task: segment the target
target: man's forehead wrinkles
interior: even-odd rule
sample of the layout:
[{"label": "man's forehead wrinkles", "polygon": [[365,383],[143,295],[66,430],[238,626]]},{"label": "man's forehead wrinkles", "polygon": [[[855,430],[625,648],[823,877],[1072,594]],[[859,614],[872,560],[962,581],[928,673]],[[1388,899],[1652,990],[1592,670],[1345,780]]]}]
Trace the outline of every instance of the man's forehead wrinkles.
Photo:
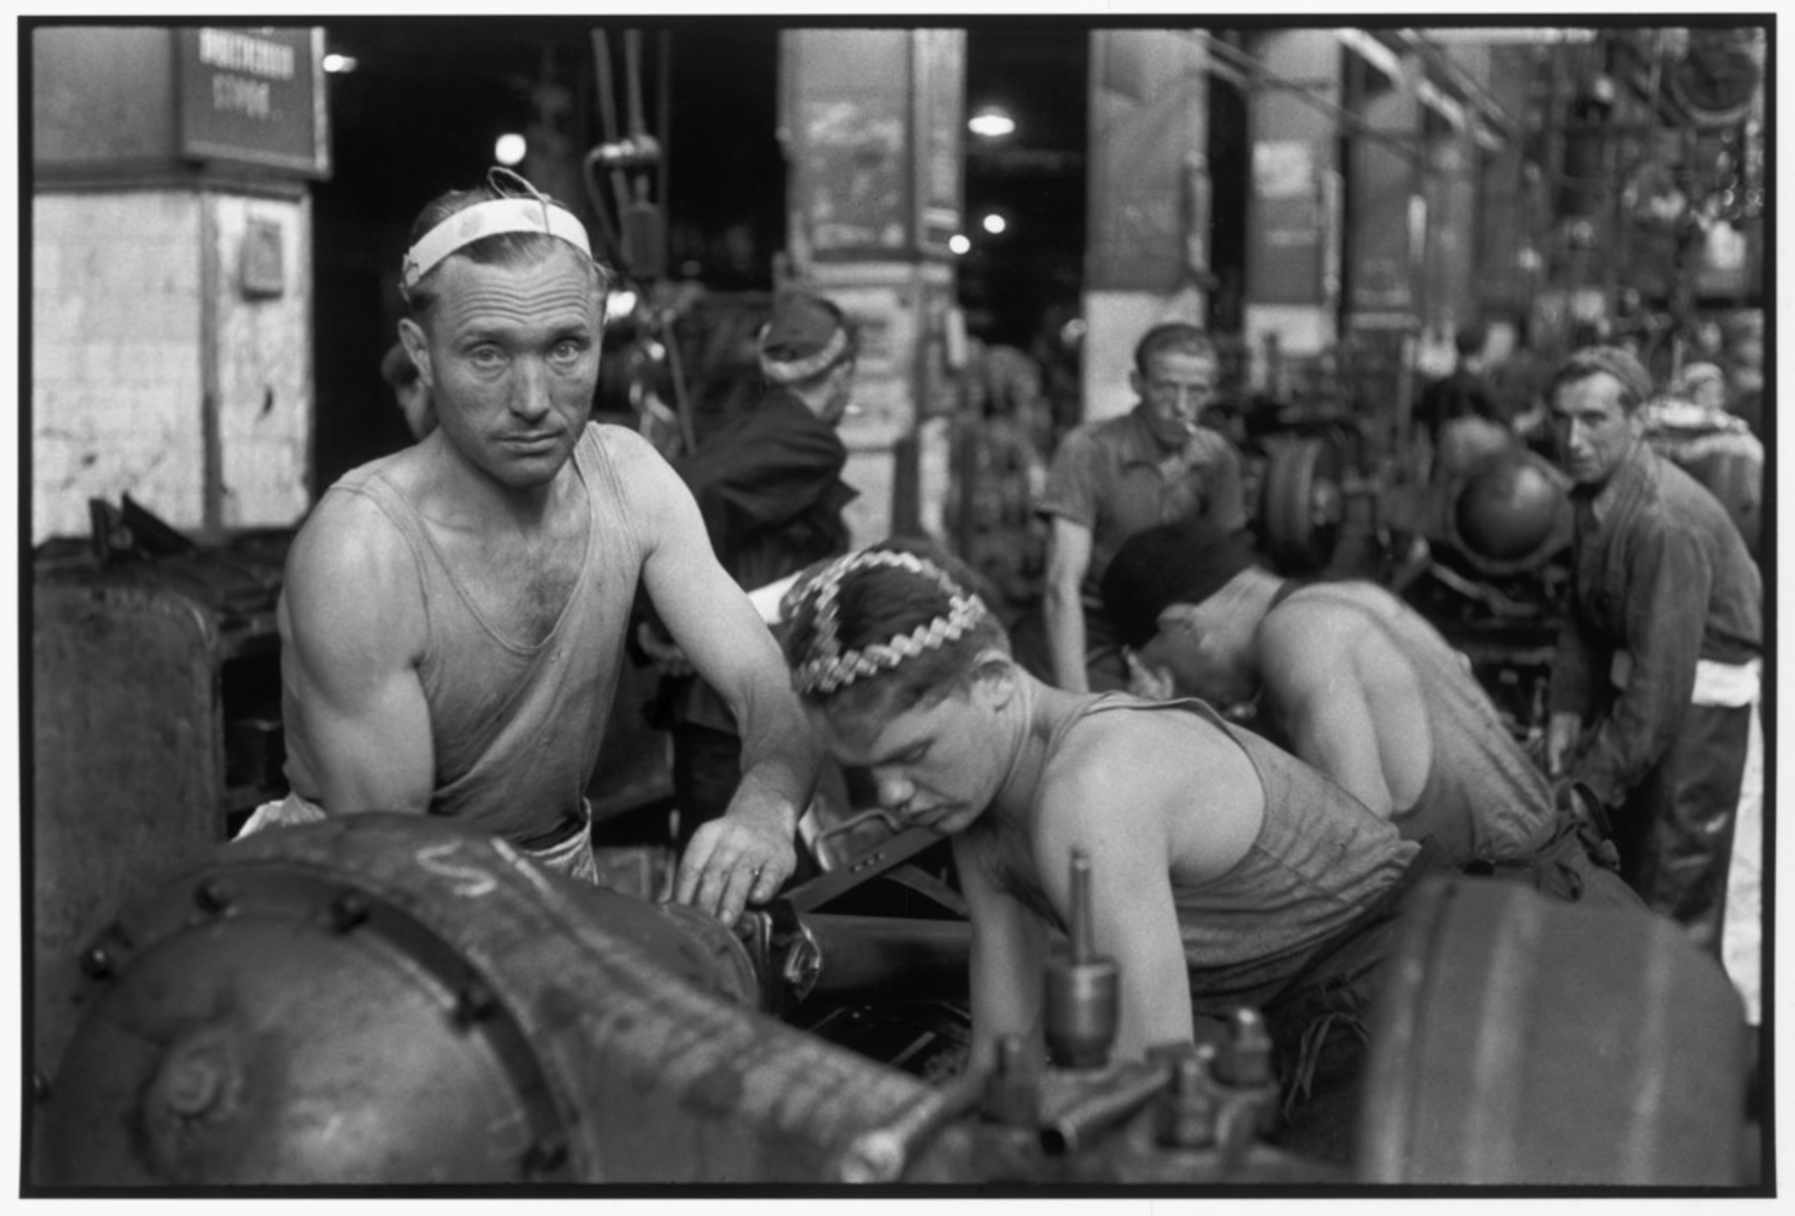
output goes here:
[{"label": "man's forehead wrinkles", "polygon": [[526,289],[481,288],[460,293],[445,302],[444,319],[456,330],[478,328],[495,323],[511,325],[521,324],[548,329],[575,327],[593,327],[598,312],[593,301],[582,293],[571,290],[534,291]]},{"label": "man's forehead wrinkles", "polygon": [[564,308],[577,308],[583,311],[595,309],[596,303],[587,292],[570,289],[551,289],[509,288],[494,286],[464,290],[456,294],[446,302],[451,309],[462,312],[484,308],[529,309]]}]

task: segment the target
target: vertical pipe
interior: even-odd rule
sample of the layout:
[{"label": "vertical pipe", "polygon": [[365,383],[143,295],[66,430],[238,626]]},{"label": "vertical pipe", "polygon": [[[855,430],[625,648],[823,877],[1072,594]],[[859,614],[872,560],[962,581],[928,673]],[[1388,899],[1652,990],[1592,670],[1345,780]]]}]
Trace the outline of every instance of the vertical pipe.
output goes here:
[{"label": "vertical pipe", "polygon": [[1081,964],[1093,961],[1095,954],[1091,907],[1091,868],[1088,856],[1083,849],[1074,849],[1071,856],[1071,944],[1074,964]]},{"label": "vertical pipe", "polygon": [[199,209],[200,307],[199,323],[201,460],[202,464],[202,536],[216,540],[223,528],[223,463],[220,424],[220,333],[219,298],[222,282],[213,194],[203,185],[196,191]]},{"label": "vertical pipe", "polygon": [[[671,30],[664,28],[657,34],[658,50],[656,134],[660,145],[660,157],[657,168],[657,183],[656,196],[667,218],[663,231],[663,239],[670,241],[671,225],[670,191],[671,169],[670,113],[671,76]],[[669,247],[666,260],[670,261],[671,251]]]}]

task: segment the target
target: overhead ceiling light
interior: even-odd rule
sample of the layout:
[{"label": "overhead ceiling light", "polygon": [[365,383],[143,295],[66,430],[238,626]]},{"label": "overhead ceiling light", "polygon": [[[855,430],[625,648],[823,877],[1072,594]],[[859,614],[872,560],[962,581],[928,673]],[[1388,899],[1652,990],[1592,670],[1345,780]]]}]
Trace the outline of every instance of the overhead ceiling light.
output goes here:
[{"label": "overhead ceiling light", "polygon": [[494,147],[494,158],[497,163],[504,166],[515,166],[523,160],[527,151],[527,145],[524,135],[508,131],[497,138]]},{"label": "overhead ceiling light", "polygon": [[618,289],[611,292],[606,297],[605,318],[606,324],[628,318],[635,310],[639,301],[637,293],[629,289]]},{"label": "overhead ceiling light", "polygon": [[963,234],[956,233],[949,238],[948,245],[951,252],[956,255],[964,255],[970,251],[971,245],[970,239]]},{"label": "overhead ceiling light", "polygon": [[1002,234],[1007,228],[1007,221],[1003,215],[994,212],[986,214],[982,219],[981,224],[985,232],[993,235]]},{"label": "overhead ceiling light", "polygon": [[323,71],[329,74],[345,74],[355,71],[358,66],[358,60],[352,56],[333,52],[325,55],[322,60],[321,64]]},{"label": "overhead ceiling light", "polygon": [[1017,125],[1008,112],[999,107],[987,106],[975,113],[968,122],[968,128],[974,134],[987,139],[1004,138],[1014,133]]}]

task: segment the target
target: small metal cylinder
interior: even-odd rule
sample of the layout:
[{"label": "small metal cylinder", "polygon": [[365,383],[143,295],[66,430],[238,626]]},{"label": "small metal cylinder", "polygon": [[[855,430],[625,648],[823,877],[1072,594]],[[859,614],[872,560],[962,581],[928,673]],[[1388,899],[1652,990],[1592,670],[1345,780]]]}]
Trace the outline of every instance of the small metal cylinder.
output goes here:
[{"label": "small metal cylinder", "polygon": [[1079,964],[1055,960],[1047,966],[1044,1033],[1052,1058],[1062,1067],[1077,1070],[1102,1068],[1106,1064],[1116,1033],[1119,1014],[1119,972],[1112,962],[1104,960]]},{"label": "small metal cylinder", "polygon": [[999,1038],[992,1071],[987,1078],[981,1111],[986,1118],[1010,1127],[1029,1127],[1035,1125],[1039,1116],[1039,1079],[1021,1036],[1010,1034]]},{"label": "small metal cylinder", "polygon": [[1212,1045],[1202,1044],[1193,1052],[1182,1052],[1169,1061],[1172,1070],[1167,1089],[1160,1102],[1156,1130],[1156,1141],[1163,1146],[1186,1149],[1205,1148],[1215,1143],[1217,1108],[1211,1072],[1216,1053]]},{"label": "small metal cylinder", "polygon": [[1050,960],[1045,971],[1044,1033],[1052,1058],[1063,1067],[1080,1070],[1104,1067],[1116,1034],[1119,1017],[1119,971],[1112,960],[1096,957],[1091,911],[1091,866],[1086,852],[1074,848],[1070,861],[1070,919],[1071,958]]},{"label": "small metal cylinder", "polygon": [[1260,1014],[1254,1009],[1243,1007],[1234,1010],[1229,1050],[1223,1058],[1226,1069],[1225,1081],[1235,1086],[1256,1086],[1270,1083],[1274,1078],[1271,1039]]}]

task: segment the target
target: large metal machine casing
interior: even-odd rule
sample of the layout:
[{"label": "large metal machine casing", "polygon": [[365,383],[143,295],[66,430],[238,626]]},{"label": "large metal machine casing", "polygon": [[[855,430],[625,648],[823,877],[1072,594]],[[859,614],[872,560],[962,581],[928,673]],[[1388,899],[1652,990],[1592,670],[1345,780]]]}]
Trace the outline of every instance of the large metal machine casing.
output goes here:
[{"label": "large metal machine casing", "polygon": [[[364,815],[260,833],[223,848],[211,864],[126,910],[85,955],[90,1009],[38,1110],[37,1177],[45,1185],[567,1181],[741,1182],[822,1179],[855,1132],[886,1123],[929,1091],[920,1083],[757,1013],[755,979],[744,950],[724,928],[683,907],[654,905],[549,877],[500,841],[415,816]],[[951,1131],[931,1147],[952,1151]]]}]

